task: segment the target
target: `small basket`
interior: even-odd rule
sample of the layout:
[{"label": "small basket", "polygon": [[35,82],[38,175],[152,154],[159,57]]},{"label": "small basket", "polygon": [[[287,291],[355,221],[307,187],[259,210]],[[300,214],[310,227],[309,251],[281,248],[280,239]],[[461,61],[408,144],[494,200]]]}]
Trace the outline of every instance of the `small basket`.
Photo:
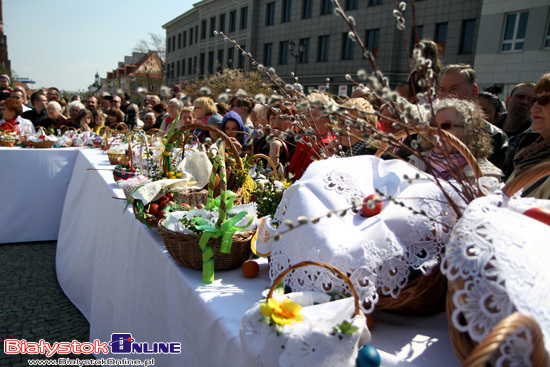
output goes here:
[{"label": "small basket", "polygon": [[117,165],[114,170],[113,173],[114,179],[115,181],[124,180],[137,176],[141,174],[141,170],[137,167],[133,167],[126,165]]},{"label": "small basket", "polygon": [[[37,142],[31,141],[30,142],[34,148],[51,148],[55,145],[55,141],[45,140],[46,141],[41,141]],[[42,135],[46,136],[47,134],[46,130],[42,127],[37,128],[37,135]]]},{"label": "small basket", "polygon": [[108,153],[108,157],[110,165],[127,165],[128,163],[128,157],[123,153]]},{"label": "small basket", "polygon": [[[170,255],[180,264],[186,267],[198,270],[203,269],[203,253],[199,245],[200,235],[188,234],[184,234],[166,229],[163,225],[164,218],[158,222],[158,230],[163,240],[165,247]],[[208,246],[211,246],[214,252],[214,270],[227,270],[237,268],[252,257],[252,252],[250,244],[255,231],[235,233],[232,237],[233,241],[231,247],[231,252],[227,254],[220,252],[221,238],[208,240]]]}]

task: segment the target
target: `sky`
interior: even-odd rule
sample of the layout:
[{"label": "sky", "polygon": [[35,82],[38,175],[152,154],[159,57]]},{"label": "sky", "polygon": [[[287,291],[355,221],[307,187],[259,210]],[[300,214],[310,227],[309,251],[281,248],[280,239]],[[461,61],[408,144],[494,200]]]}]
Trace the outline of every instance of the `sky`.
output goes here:
[{"label": "sky", "polygon": [[149,33],[165,36],[165,31],[162,26],[191,9],[199,0],[96,0],[89,1],[75,0],[2,0],[4,29],[4,33],[7,37],[8,57],[11,61],[12,74],[22,77],[26,77],[36,82],[31,88],[49,87],[54,86],[61,90],[74,91],[87,91],[89,85],[93,84],[96,72],[103,78],[111,71],[117,67],[119,61],[124,61],[124,56],[130,55],[140,39],[150,40]]}]

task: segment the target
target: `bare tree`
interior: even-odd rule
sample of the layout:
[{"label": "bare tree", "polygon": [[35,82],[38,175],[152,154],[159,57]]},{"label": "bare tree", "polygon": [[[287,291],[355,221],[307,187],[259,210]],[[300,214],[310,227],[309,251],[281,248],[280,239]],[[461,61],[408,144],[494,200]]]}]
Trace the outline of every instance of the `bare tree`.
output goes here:
[{"label": "bare tree", "polygon": [[146,53],[149,51],[157,51],[159,56],[163,62],[165,61],[166,47],[165,36],[152,33],[149,33],[150,40],[140,39],[136,45],[132,50],[136,52]]}]

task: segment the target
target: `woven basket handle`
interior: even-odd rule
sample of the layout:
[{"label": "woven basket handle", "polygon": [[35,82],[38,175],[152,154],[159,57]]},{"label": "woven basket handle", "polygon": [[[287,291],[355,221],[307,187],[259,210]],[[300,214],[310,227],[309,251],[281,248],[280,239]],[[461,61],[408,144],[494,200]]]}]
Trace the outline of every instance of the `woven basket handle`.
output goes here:
[{"label": "woven basket handle", "polygon": [[278,171],[278,166],[276,165],[275,164],[271,158],[266,155],[261,153],[258,153],[253,156],[255,158],[261,158],[266,160],[272,168],[273,170],[274,176],[276,180],[279,180],[280,178]]},{"label": "woven basket handle", "polygon": [[[418,127],[408,127],[408,131],[402,130],[393,134],[395,139],[398,140],[403,138],[409,136],[411,132],[416,133],[421,133],[434,132],[441,135],[444,139],[446,141],[453,145],[466,160],[469,165],[472,169],[476,179],[483,176],[483,174],[478,164],[476,159],[466,145],[456,137],[445,130],[427,127],[420,128]],[[374,155],[380,157],[391,145],[385,142]]]},{"label": "woven basket handle", "polygon": [[157,128],[153,128],[148,130],[145,133],[148,135],[160,135],[162,137],[166,136],[164,131]]},{"label": "woven basket handle", "polygon": [[528,169],[528,170],[509,181],[502,190],[504,194],[510,197],[522,188],[542,178],[550,175],[550,161],[545,161],[534,166]]},{"label": "woven basket handle", "polygon": [[278,275],[273,282],[268,292],[267,299],[271,298],[273,294],[274,290],[278,283],[284,279],[284,277],[292,271],[299,268],[307,266],[318,266],[323,267],[331,271],[342,279],[347,284],[351,291],[354,298],[354,302],[355,308],[354,316],[361,314],[359,299],[355,289],[351,281],[347,275],[337,268],[332,265],[315,261],[303,261],[289,267]]},{"label": "woven basket handle", "polygon": [[511,334],[522,327],[527,327],[531,333],[533,345],[532,360],[532,366],[542,367],[548,365],[548,357],[545,348],[542,332],[539,325],[533,318],[516,312],[500,321],[473,351],[464,362],[463,366],[468,367],[484,367],[489,360],[493,355],[501,346],[502,342]]},{"label": "woven basket handle", "polygon": [[[214,127],[209,125],[199,124],[190,124],[186,125],[175,131],[167,143],[172,143],[176,140],[178,136],[187,131],[197,129],[201,129],[209,131],[219,135],[226,144],[231,150],[235,159],[236,165],[239,170],[243,169],[242,163],[239,156],[239,152],[230,139],[227,135],[220,130]],[[167,172],[165,172],[165,176],[167,176]],[[167,167],[164,168],[167,169]]]}]

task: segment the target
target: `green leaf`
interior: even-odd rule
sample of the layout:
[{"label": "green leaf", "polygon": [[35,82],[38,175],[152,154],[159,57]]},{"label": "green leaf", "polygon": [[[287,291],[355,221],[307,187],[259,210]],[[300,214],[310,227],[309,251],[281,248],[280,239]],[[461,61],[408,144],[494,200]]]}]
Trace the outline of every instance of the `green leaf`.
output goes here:
[{"label": "green leaf", "polygon": [[341,324],[336,326],[335,331],[337,331],[336,328],[340,330],[340,332],[344,335],[350,335],[354,333],[354,332],[358,330],[358,327],[352,325],[349,321],[346,320],[341,323]]}]

